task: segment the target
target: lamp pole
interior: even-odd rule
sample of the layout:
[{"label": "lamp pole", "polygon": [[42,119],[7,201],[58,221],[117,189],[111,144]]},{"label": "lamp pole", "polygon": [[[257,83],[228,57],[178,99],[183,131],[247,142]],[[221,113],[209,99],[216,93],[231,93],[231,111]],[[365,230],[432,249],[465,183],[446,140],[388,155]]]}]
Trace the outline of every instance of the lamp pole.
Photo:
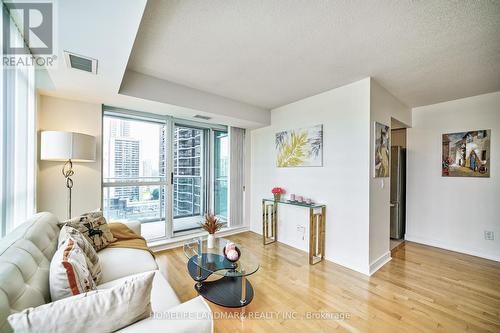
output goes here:
[{"label": "lamp pole", "polygon": [[82,162],[94,162],[96,159],[96,138],[90,135],[75,132],[55,131],[41,131],[40,159],[50,161],[65,161],[62,169],[62,173],[65,178],[68,191],[68,219],[72,218],[72,193],[73,181],[71,177],[74,175],[73,165],[73,161]]},{"label": "lamp pole", "polygon": [[68,195],[69,193],[68,200],[68,219],[71,219],[72,214],[71,209],[71,197],[72,193],[73,181],[70,177],[74,175],[73,165],[71,159],[70,159],[63,164],[62,173],[63,175],[66,179],[66,186],[68,189]]}]

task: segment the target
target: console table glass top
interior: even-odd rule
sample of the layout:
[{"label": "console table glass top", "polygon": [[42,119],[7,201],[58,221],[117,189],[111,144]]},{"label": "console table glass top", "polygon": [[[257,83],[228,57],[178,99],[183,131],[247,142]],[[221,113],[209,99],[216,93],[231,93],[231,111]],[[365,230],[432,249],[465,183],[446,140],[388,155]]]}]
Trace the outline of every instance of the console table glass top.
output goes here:
[{"label": "console table glass top", "polygon": [[321,208],[326,206],[327,205],[315,203],[309,204],[302,202],[286,200],[262,199],[266,202],[271,202],[276,203],[285,204],[303,207],[310,208]]}]

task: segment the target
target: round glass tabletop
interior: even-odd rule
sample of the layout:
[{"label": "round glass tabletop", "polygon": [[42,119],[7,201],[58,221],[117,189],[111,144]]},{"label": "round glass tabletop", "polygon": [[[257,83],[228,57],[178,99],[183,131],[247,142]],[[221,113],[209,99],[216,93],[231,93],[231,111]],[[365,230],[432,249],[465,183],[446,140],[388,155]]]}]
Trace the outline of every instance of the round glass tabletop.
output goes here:
[{"label": "round glass tabletop", "polygon": [[236,245],[240,251],[240,258],[234,263],[225,258],[223,251],[226,245],[231,241],[220,237],[215,239],[213,248],[208,248],[206,239],[200,237],[186,241],[183,246],[184,252],[189,260],[188,267],[197,268],[204,271],[198,275],[214,274],[223,276],[234,277],[248,276],[254,273],[259,269],[260,265],[256,257],[237,244]]}]

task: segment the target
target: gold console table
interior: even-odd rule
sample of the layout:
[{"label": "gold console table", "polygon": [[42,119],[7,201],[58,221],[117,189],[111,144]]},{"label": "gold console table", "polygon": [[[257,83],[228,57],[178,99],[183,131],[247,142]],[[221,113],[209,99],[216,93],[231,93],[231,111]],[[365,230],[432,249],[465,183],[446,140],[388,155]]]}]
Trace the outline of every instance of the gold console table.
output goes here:
[{"label": "gold console table", "polygon": [[325,252],[325,233],[326,211],[326,206],[321,204],[310,204],[288,201],[286,200],[262,199],[263,227],[263,244],[266,245],[273,243],[277,241],[277,206],[280,204],[290,205],[309,208],[309,264],[313,265],[323,260]]}]

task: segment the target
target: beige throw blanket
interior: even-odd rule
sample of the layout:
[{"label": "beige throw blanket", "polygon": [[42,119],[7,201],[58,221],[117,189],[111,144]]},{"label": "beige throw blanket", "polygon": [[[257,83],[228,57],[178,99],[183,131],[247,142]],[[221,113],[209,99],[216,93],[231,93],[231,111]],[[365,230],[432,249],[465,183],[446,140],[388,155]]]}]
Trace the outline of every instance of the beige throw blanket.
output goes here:
[{"label": "beige throw blanket", "polygon": [[124,224],[122,223],[117,223],[113,222],[108,224],[110,230],[113,235],[117,240],[109,244],[107,247],[112,248],[127,248],[138,249],[148,251],[154,256],[154,254],[148,246],[144,238],[138,235]]}]

